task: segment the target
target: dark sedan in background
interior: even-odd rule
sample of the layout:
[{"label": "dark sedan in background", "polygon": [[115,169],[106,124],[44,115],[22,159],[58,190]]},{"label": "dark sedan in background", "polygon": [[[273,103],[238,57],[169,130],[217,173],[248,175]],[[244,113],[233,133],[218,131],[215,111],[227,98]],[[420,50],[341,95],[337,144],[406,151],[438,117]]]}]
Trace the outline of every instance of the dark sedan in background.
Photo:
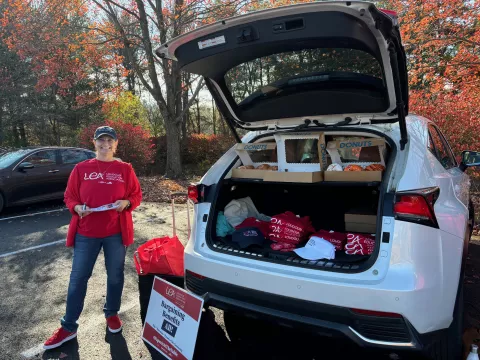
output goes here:
[{"label": "dark sedan in background", "polygon": [[12,151],[0,152],[0,213],[6,206],[22,205],[49,200],[62,199],[65,191],[68,178],[75,165],[80,162],[95,157],[95,152],[85,149],[69,147],[28,147]]}]

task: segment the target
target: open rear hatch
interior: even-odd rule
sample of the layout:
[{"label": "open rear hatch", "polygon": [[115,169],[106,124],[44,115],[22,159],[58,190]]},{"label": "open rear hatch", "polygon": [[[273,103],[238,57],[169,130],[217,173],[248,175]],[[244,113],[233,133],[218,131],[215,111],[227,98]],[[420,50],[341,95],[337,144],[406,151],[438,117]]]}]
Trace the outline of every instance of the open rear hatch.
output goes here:
[{"label": "open rear hatch", "polygon": [[197,29],[162,45],[156,52],[158,56],[177,61],[183,70],[204,76],[208,87],[224,117],[234,132],[235,127],[247,129],[289,129],[300,127],[391,122],[399,121],[402,135],[401,149],[407,142],[405,117],[408,112],[408,84],[405,53],[402,46],[396,17],[394,13],[380,10],[369,2],[319,2],[289,6],[255,12],[221,21]]},{"label": "open rear hatch", "polygon": [[[224,118],[240,143],[235,127],[250,130],[266,130],[285,161],[276,163],[268,158],[261,159],[262,165],[276,167],[275,177],[287,177],[297,171],[313,181],[274,181],[265,179],[242,179],[231,175],[242,166],[245,175],[250,171],[245,161],[236,159],[215,187],[215,195],[210,198],[212,206],[208,221],[206,238],[208,246],[216,251],[272,262],[339,272],[363,272],[375,263],[382,243],[388,242],[389,236],[380,233],[384,209],[393,209],[392,198],[385,195],[385,190],[397,149],[395,143],[381,133],[366,129],[360,125],[398,122],[401,134],[400,151],[407,143],[405,116],[408,112],[408,84],[405,53],[401,43],[397,19],[394,13],[377,9],[372,3],[356,1],[319,2],[282,7],[242,15],[199,28],[163,44],[156,52],[159,57],[177,61],[183,70],[203,76]],[[254,250],[236,247],[233,237],[218,235],[217,228],[221,214],[230,203],[248,197],[260,213],[273,217],[288,211],[300,216],[309,216],[314,229],[344,233],[360,233],[374,238],[374,248],[368,255],[348,254],[343,250],[336,252],[335,261],[302,259],[292,251],[276,251],[267,240]],[[303,150],[310,148],[313,133],[318,140],[320,132],[336,132],[340,136],[357,132],[349,155],[359,154],[361,145],[373,139],[386,138],[388,152],[381,175],[376,181],[322,181],[324,167],[311,159],[319,157],[323,149],[312,155]],[[289,164],[288,139],[277,138],[289,135],[309,140],[297,148],[304,152],[295,165]],[[354,252],[360,239],[355,237],[350,245]],[[256,235],[252,231],[244,236]]]}]

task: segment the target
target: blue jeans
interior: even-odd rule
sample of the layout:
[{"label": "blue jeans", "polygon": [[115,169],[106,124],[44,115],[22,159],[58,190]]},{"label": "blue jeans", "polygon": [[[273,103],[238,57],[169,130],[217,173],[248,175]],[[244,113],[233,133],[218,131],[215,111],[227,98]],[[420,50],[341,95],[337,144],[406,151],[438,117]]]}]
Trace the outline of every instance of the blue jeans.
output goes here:
[{"label": "blue jeans", "polygon": [[75,240],[72,268],[68,290],[66,310],[66,314],[61,320],[61,324],[64,329],[71,332],[77,331],[78,326],[77,321],[83,309],[87,288],[88,281],[91,276],[96,261],[101,248],[103,247],[107,274],[107,289],[106,300],[104,306],[105,317],[116,315],[120,309],[121,299],[124,283],[124,268],[126,249],[122,241],[121,234],[118,234],[103,238],[95,238],[87,237],[77,234]]}]

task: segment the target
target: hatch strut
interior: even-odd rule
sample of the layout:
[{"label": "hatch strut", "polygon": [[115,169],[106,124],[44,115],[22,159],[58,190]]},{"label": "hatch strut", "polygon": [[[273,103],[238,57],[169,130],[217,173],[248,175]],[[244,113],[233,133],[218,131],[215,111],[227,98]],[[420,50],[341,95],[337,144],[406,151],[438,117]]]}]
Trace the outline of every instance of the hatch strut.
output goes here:
[{"label": "hatch strut", "polygon": [[389,47],[390,58],[393,76],[395,92],[396,102],[396,108],[398,116],[401,137],[400,142],[400,149],[404,150],[405,146],[408,141],[407,128],[406,130],[405,108],[400,85],[400,80],[397,53],[394,45],[390,42]]}]

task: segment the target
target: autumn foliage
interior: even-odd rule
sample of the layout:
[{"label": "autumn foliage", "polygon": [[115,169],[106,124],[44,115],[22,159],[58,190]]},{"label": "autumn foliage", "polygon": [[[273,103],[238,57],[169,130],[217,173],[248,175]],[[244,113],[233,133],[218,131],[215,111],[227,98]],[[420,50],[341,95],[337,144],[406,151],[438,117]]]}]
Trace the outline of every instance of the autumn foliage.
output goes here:
[{"label": "autumn foliage", "polygon": [[95,130],[98,126],[105,125],[112,126],[116,131],[118,137],[119,143],[115,156],[126,162],[131,163],[137,173],[144,173],[149,165],[152,163],[155,150],[155,146],[150,139],[151,138],[150,133],[141,127],[119,121],[115,121],[115,122],[107,120],[104,124],[95,124],[87,127],[82,130],[79,135],[79,142],[80,146],[94,150],[94,147],[92,141]]},{"label": "autumn foliage", "polygon": [[459,156],[462,150],[480,150],[480,111],[478,105],[480,101],[480,26],[480,2],[460,0],[410,0],[406,1],[390,0],[383,5],[398,12],[403,41],[406,49],[409,69],[410,95],[410,111],[428,117],[438,124],[448,139],[457,157]]},{"label": "autumn foliage", "polygon": [[[21,59],[31,62],[32,69],[37,76],[36,90],[40,92],[46,89],[52,89],[55,94],[73,97],[76,107],[81,107],[98,100],[101,95],[101,91],[94,91],[90,76],[95,68],[108,69],[120,60],[116,56],[106,55],[112,49],[105,45],[96,44],[94,33],[85,22],[89,19],[87,15],[89,10],[88,3],[78,0],[65,1],[55,0],[43,0],[34,2],[27,0],[6,0],[6,8],[0,20],[0,34],[10,50],[14,51]],[[84,82],[86,87],[91,87],[91,91],[79,93],[72,92],[73,87],[80,82]]]}]

